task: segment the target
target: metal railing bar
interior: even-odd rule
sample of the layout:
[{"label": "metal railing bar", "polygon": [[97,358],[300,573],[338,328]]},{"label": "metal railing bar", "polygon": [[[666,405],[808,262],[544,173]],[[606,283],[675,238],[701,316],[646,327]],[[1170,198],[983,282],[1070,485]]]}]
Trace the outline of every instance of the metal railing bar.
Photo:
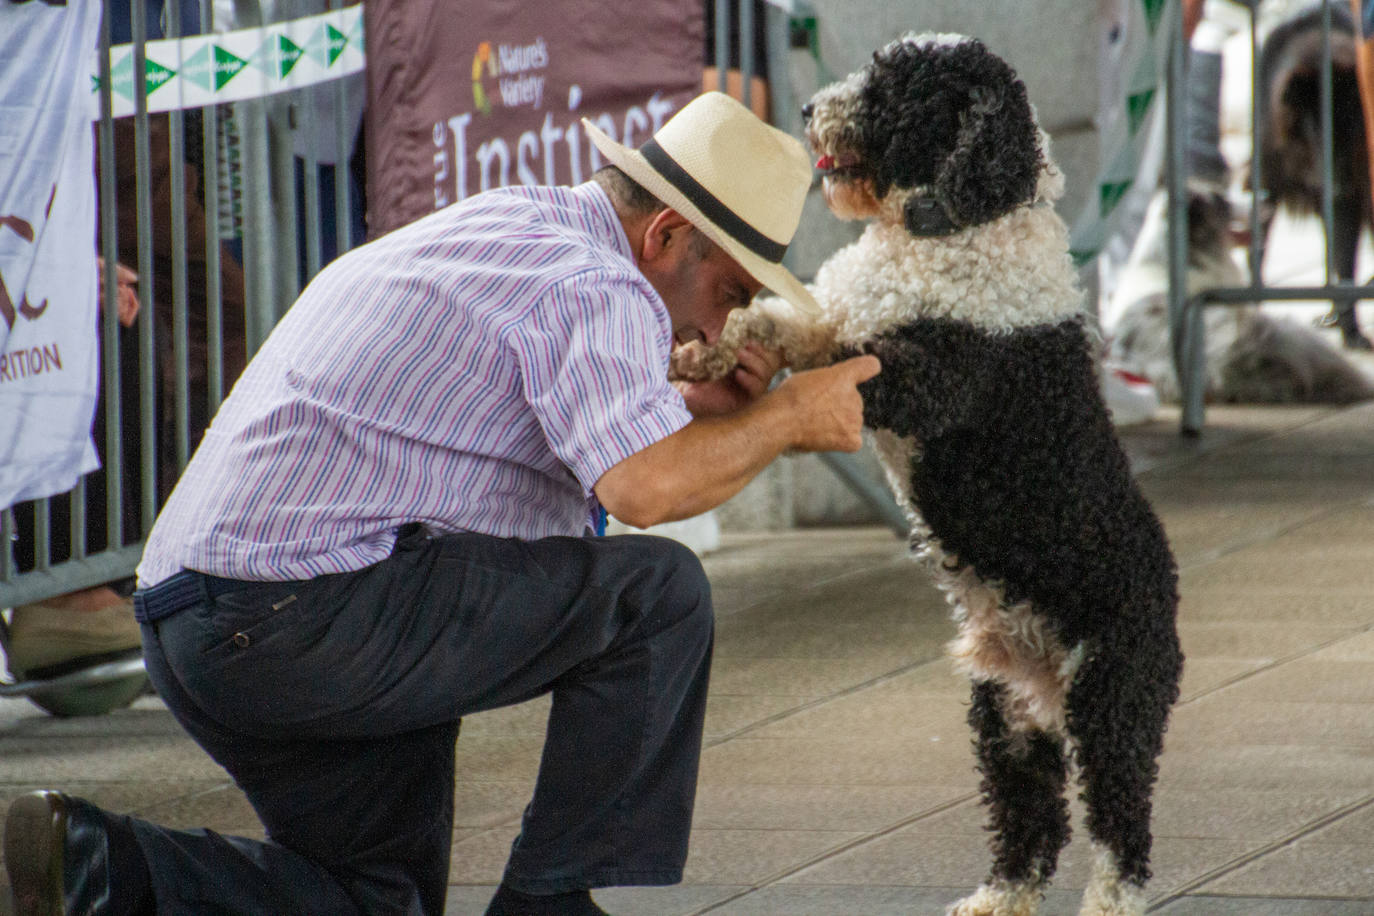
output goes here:
[{"label": "metal railing bar", "polygon": [[1326,283],[1331,284],[1333,277],[1338,277],[1333,241],[1334,223],[1334,201],[1333,184],[1334,172],[1333,149],[1333,68],[1331,42],[1331,4],[1324,1],[1321,5],[1322,34],[1321,47],[1320,100],[1320,121],[1322,145],[1321,171],[1322,179],[1321,216],[1324,234],[1325,250],[1324,266]]},{"label": "metal railing bar", "polygon": [[70,506],[68,530],[71,559],[84,559],[88,552],[86,525],[87,518],[86,507],[86,479],[82,476],[70,493]]},{"label": "metal railing bar", "polygon": [[101,381],[104,400],[105,437],[102,472],[105,476],[105,491],[107,546],[116,547],[122,544],[123,472],[121,404],[120,349],[117,270],[118,252],[118,229],[110,52],[111,28],[107,2],[101,25],[99,64],[100,76],[99,99],[100,110],[99,203],[102,257],[104,261],[100,349],[102,357]]},{"label": "metal railing bar", "polygon": [[39,570],[47,570],[51,564],[51,542],[50,499],[40,499],[33,502],[34,516],[34,558],[35,568]]},{"label": "metal railing bar", "polygon": [[[348,135],[347,99],[343,80],[336,80],[333,88],[334,100],[334,119],[336,150],[334,185],[336,256],[352,248],[351,191],[349,177],[352,136]],[[330,0],[329,8],[335,10],[343,9],[343,0]]]},{"label": "metal railing bar", "polygon": [[714,43],[717,91],[726,92],[728,87],[727,79],[729,67],[729,25],[730,17],[728,0],[715,0],[714,15]]},{"label": "metal railing bar", "polygon": [[150,529],[156,513],[156,380],[154,371],[156,364],[155,336],[156,326],[153,298],[155,292],[152,243],[152,210],[149,184],[150,176],[149,119],[147,107],[146,65],[147,15],[144,3],[131,3],[132,22],[135,154],[135,173],[140,311],[138,315],[140,467],[142,486],[140,513],[143,532]]},{"label": "metal railing bar", "polygon": [[107,662],[47,680],[0,681],[0,698],[17,697],[67,690],[99,684],[145,671],[142,655],[128,658]]},{"label": "metal railing bar", "polygon": [[1352,302],[1367,298],[1374,298],[1374,285],[1357,285],[1332,283],[1320,286],[1215,288],[1199,292],[1195,297],[1205,304],[1244,304],[1265,301],[1287,301],[1328,300],[1341,303]]},{"label": "metal railing bar", "polygon": [[1182,18],[1175,3],[1170,24],[1171,35],[1165,86],[1166,110],[1166,141],[1165,174],[1167,193],[1167,233],[1170,335],[1175,369],[1179,379],[1181,391],[1186,405],[1190,389],[1190,364],[1187,358],[1188,330],[1183,300],[1186,288],[1187,247],[1185,188],[1186,174],[1185,146],[1186,138],[1183,101],[1187,46],[1184,38]]},{"label": "metal railing bar", "polygon": [[[12,508],[6,508],[0,514],[0,545],[4,545],[0,549],[0,582],[12,580],[14,574],[14,567],[13,548],[16,538],[16,527],[14,515]],[[8,606],[1,598],[0,607]]]},{"label": "metal railing bar", "polygon": [[[204,199],[206,246],[207,403],[207,416],[213,416],[222,400],[224,378],[222,352],[223,342],[223,303],[219,223],[219,158],[218,106],[210,105],[202,110],[202,184],[205,190]],[[213,21],[213,0],[200,0],[201,31],[210,31]]]},{"label": "metal railing bar", "polygon": [[[306,259],[306,283],[321,269],[321,209],[319,179],[319,160],[312,142],[315,134],[315,115],[311,104],[297,105],[293,103],[292,110],[300,115],[300,123],[295,126],[307,137],[306,152],[302,166],[303,174]],[[307,98],[307,94],[301,91],[300,98]]]},{"label": "metal railing bar", "polygon": [[754,48],[754,8],[752,0],[740,0],[738,14],[739,29],[738,42],[740,58],[741,90],[741,102],[747,108],[752,108],[752,80],[755,73]]},{"label": "metal railing bar", "polygon": [[1248,242],[1248,251],[1251,285],[1255,287],[1262,285],[1260,252],[1264,242],[1261,225],[1261,203],[1265,196],[1263,190],[1262,157],[1254,153],[1261,148],[1260,135],[1260,124],[1262,108],[1262,95],[1253,89],[1259,85],[1259,60],[1260,52],[1257,23],[1259,3],[1253,3],[1248,6],[1250,33],[1250,49],[1251,121],[1250,126],[1252,155],[1250,164],[1251,204],[1249,215],[1250,235]]},{"label": "metal railing bar", "polygon": [[[189,415],[188,354],[187,249],[184,115],[179,107],[168,112],[170,169],[172,286],[172,325],[170,329],[175,374],[174,397],[173,401],[175,457],[178,470],[184,468],[189,459],[190,419]],[[180,2],[172,2],[163,7],[167,20],[166,38],[178,38],[182,36]]]},{"label": "metal railing bar", "polygon": [[0,607],[13,607],[42,600],[53,596],[108,583],[128,576],[140,560],[143,549],[143,541],[100,552],[81,560],[70,560],[55,564],[47,569],[20,573],[0,583]]}]

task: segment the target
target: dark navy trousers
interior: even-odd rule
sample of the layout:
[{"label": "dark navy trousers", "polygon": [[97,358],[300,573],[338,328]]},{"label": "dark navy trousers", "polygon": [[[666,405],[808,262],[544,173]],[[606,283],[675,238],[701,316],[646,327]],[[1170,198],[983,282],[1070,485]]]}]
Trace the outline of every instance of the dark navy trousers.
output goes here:
[{"label": "dark navy trousers", "polygon": [[552,692],[552,708],[537,783],[507,864],[505,880],[519,891],[545,893],[614,885],[677,883],[686,857],[701,743],[713,631],[709,586],[695,554],[675,541],[644,536],[511,540],[479,535],[432,536],[408,525],[389,559],[361,571],[296,582],[251,583],[187,573],[135,594],[150,679],[178,721],[242,788],[266,828],[267,842],[130,821],[150,869],[160,913],[442,913],[446,892],[453,813],[454,747],[461,716]]}]

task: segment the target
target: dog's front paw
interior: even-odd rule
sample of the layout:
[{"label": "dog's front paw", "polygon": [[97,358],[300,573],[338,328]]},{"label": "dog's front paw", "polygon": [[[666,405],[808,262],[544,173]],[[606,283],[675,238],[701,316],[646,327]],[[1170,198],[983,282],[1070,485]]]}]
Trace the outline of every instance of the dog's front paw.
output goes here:
[{"label": "dog's front paw", "polygon": [[971,895],[950,905],[945,916],[1035,916],[1041,896],[1039,888],[1027,886],[1000,886],[982,885]]},{"label": "dog's front paw", "polygon": [[670,357],[669,379],[673,381],[709,381],[724,377],[733,369],[737,361],[735,350],[726,348],[720,345],[708,346],[698,340],[674,348]]}]

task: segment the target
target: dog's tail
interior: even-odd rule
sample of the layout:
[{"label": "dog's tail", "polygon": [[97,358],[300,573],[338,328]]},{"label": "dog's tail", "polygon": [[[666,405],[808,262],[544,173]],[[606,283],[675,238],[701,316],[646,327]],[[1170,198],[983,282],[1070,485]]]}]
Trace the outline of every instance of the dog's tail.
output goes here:
[{"label": "dog's tail", "polygon": [[1242,403],[1314,403],[1347,404],[1374,398],[1374,379],[1330,345],[1316,332],[1293,321],[1255,312],[1242,321],[1236,337],[1227,351],[1222,368],[1221,390],[1226,400]]}]

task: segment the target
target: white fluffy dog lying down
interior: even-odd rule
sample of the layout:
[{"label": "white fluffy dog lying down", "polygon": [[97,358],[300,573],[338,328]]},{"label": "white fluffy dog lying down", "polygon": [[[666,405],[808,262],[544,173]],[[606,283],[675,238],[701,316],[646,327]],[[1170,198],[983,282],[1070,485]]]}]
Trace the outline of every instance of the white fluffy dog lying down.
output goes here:
[{"label": "white fluffy dog lying down", "polygon": [[[1204,308],[1206,367],[1205,399],[1214,402],[1253,403],[1350,403],[1374,397],[1374,381],[1312,328],[1264,313],[1256,305],[1216,306]],[[1151,380],[1163,402],[1179,402],[1181,395],[1169,340],[1168,281],[1165,193],[1160,190],[1152,201],[1138,241],[1114,294],[1112,313],[1119,316],[1108,328],[1112,358],[1119,364]],[[1218,193],[1193,189],[1188,195],[1189,258],[1187,284],[1189,296],[1207,289],[1244,287],[1249,281],[1228,250],[1226,230],[1230,215],[1229,203]]]}]

